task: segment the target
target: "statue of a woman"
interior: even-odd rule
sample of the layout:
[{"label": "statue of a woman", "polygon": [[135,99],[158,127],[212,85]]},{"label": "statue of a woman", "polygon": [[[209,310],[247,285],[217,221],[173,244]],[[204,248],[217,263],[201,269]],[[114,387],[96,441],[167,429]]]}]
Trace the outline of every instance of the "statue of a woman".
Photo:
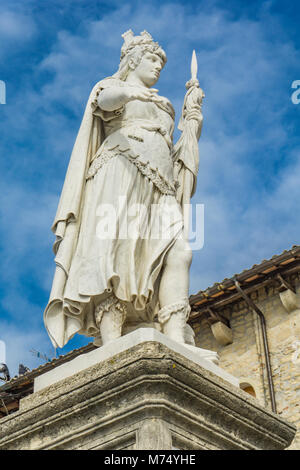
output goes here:
[{"label": "statue of a woman", "polygon": [[[73,150],[53,227],[56,237],[54,245],[56,268],[50,299],[45,312],[45,325],[55,347],[63,347],[75,333],[96,337],[95,344],[104,344],[139,326],[155,326],[171,338],[182,343],[186,342],[186,324],[190,311],[188,299],[189,271],[192,255],[184,231],[183,211],[179,201],[184,193],[183,184],[190,186],[185,202],[190,199],[196,176],[193,165],[186,164],[183,152],[173,147],[174,111],[172,105],[153,88],[166,61],[165,53],[146,31],[137,37],[129,30],[124,36],[119,69],[116,74],[97,83],[91,93]],[[202,119],[201,110],[197,98],[185,119],[193,120],[198,140],[200,134]],[[102,226],[104,209],[110,208],[110,226],[107,234]]]}]

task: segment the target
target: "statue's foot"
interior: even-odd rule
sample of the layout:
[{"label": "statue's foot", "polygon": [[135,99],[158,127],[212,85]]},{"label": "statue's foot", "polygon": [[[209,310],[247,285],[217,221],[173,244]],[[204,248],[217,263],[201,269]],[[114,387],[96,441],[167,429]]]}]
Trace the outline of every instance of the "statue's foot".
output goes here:
[{"label": "statue's foot", "polygon": [[103,346],[121,337],[122,333],[122,327],[124,320],[122,314],[113,310],[112,312],[105,312],[103,315],[102,320],[100,324],[100,329],[102,341]]},{"label": "statue's foot", "polygon": [[121,337],[122,333],[122,329],[126,316],[126,308],[124,304],[118,299],[113,295],[112,295],[96,306],[95,313],[96,323],[99,327],[100,332],[101,336],[101,343],[99,342],[100,337],[96,337],[94,341],[94,345],[101,345],[103,346]]},{"label": "statue's foot", "polygon": [[189,344],[185,344],[186,347],[197,354],[198,356],[215,364],[215,365],[219,365],[219,356],[217,352],[200,348]]},{"label": "statue's foot", "polygon": [[185,342],[183,332],[177,331],[172,331],[171,327],[170,325],[170,329],[166,328],[163,332],[165,335],[174,341],[178,342],[179,343],[185,344]]},{"label": "statue's foot", "polygon": [[159,321],[162,325],[162,329],[163,333],[171,339],[178,342],[183,344],[185,343],[186,323],[191,309],[187,298],[179,302],[165,306],[158,311],[158,317]]}]

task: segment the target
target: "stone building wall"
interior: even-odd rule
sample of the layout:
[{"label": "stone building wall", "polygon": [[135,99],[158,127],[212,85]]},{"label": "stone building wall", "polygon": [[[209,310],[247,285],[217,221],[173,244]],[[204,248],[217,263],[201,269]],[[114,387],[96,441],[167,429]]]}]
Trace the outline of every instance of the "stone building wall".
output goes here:
[{"label": "stone building wall", "polygon": [[[262,287],[250,295],[252,299],[265,315],[276,402],[278,414],[298,427],[298,432],[290,449],[300,449],[300,280],[298,273],[289,280],[296,288],[296,297],[292,296],[297,305],[289,306],[289,312],[284,307],[277,289],[273,287]],[[228,306],[219,312],[229,319],[233,335],[233,343],[226,346],[219,345],[212,333],[211,328],[205,319],[192,325],[196,334],[196,343],[199,347],[217,351],[220,356],[220,366],[238,378],[243,386],[253,387],[256,397],[262,405],[271,408],[260,323],[257,314],[251,312],[244,301],[240,301]]]}]

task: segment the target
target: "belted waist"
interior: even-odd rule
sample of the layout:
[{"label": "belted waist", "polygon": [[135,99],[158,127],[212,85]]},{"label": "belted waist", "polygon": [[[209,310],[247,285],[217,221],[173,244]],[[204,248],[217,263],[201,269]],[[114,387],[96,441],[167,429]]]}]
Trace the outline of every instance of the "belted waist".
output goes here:
[{"label": "belted waist", "polygon": [[172,140],[170,135],[166,127],[165,127],[160,123],[156,123],[152,121],[143,119],[136,119],[134,120],[122,121],[121,126],[118,128],[113,130],[113,132],[109,135],[111,135],[121,129],[132,128],[139,128],[147,130],[151,132],[159,132],[165,140],[167,144],[170,149],[172,148]]}]

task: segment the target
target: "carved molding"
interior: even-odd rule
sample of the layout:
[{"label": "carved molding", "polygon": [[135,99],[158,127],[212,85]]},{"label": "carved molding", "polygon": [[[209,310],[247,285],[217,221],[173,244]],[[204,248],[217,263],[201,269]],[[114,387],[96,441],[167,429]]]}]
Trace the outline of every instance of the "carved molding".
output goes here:
[{"label": "carved molding", "polygon": [[[22,400],[20,410],[0,420],[0,449],[24,450],[53,449],[69,450],[108,449],[143,448],[154,449],[171,447],[170,432],[173,439],[172,446],[182,449],[212,449],[237,450],[282,449],[289,446],[295,434],[295,427],[264,408],[252,397],[181,355],[159,343],[149,342],[140,344],[115,356],[115,361],[109,359],[84,370]],[[153,436],[155,432],[165,434]]]}]

